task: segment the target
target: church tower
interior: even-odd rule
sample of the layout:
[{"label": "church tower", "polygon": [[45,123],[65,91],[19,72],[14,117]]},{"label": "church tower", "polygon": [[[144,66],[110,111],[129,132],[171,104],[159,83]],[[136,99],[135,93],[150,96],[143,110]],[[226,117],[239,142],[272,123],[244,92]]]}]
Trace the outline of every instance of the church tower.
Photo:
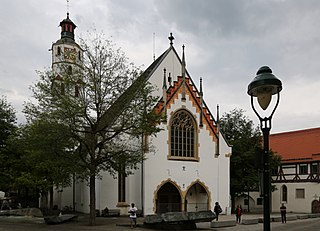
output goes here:
[{"label": "church tower", "polygon": [[52,68],[54,75],[54,81],[61,86],[61,94],[68,93],[77,96],[79,93],[79,85],[82,81],[81,80],[81,75],[83,56],[83,51],[81,47],[76,43],[75,38],[75,33],[74,33],[76,26],[69,17],[69,13],[67,13],[67,18],[62,20],[59,25],[61,28],[61,38],[52,44],[52,50],[51,48],[52,56]]}]

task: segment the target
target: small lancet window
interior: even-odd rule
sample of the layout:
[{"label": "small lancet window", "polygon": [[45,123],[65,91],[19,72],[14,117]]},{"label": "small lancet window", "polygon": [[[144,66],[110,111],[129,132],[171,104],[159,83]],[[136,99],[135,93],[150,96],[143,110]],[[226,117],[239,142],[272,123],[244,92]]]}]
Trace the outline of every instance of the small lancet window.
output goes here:
[{"label": "small lancet window", "polygon": [[283,202],[287,202],[287,198],[288,192],[287,191],[287,187],[288,186],[284,185],[282,187],[282,200]]},{"label": "small lancet window", "polygon": [[57,55],[60,56],[61,54],[61,49],[59,45],[57,48]]}]

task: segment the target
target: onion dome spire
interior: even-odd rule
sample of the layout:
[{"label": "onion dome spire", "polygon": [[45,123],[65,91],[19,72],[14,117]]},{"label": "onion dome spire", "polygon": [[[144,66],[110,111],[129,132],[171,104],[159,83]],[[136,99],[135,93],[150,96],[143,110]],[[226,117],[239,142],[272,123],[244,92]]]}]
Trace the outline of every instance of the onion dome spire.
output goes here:
[{"label": "onion dome spire", "polygon": [[69,11],[67,14],[67,18],[60,22],[59,26],[61,27],[61,39],[65,38],[69,38],[73,40],[74,40],[74,31],[76,27],[76,26],[69,18]]}]

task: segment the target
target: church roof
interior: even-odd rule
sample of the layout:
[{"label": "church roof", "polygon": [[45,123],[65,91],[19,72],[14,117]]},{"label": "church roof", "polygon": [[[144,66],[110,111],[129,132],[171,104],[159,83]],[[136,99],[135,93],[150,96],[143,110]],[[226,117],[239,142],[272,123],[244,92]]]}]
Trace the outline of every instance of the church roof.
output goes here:
[{"label": "church roof", "polygon": [[281,156],[283,163],[288,163],[309,162],[320,161],[320,128],[311,128],[313,129],[308,129],[274,134],[270,135],[269,144],[270,148],[279,155]]}]

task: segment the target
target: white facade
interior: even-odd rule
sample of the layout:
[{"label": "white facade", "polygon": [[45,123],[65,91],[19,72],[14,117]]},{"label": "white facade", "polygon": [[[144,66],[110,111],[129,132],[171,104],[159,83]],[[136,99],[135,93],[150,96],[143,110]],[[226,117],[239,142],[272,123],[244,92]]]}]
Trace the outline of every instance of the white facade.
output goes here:
[{"label": "white facade", "polygon": [[[189,75],[186,71],[186,79],[177,76],[182,76],[183,64],[172,44],[148,69],[148,80],[158,89],[154,94],[158,96],[160,101],[157,107],[167,114],[167,121],[159,125],[163,130],[155,136],[149,138],[150,151],[145,153],[146,160],[138,168],[133,175],[126,177],[125,184],[126,189],[125,198],[125,203],[118,203],[118,179],[111,176],[107,173],[101,173],[101,179],[96,179],[96,209],[101,210],[107,207],[113,209],[118,207],[122,209],[124,214],[127,210],[126,205],[134,202],[138,208],[143,210],[145,215],[171,211],[190,211],[213,210],[214,204],[217,200],[225,211],[230,211],[230,171],[229,167],[231,152],[231,148],[226,142],[222,134],[218,132],[216,123],[210,111],[205,105],[200,104],[200,93],[196,88]],[[191,157],[172,155],[173,145],[171,145],[171,125],[173,116],[181,111],[188,115],[195,132],[190,135],[190,149]],[[89,213],[89,189],[86,183],[78,183],[72,187],[63,189],[61,198],[56,203],[61,203],[61,208],[75,204],[75,211]],[[164,84],[164,69],[166,69],[165,84],[169,87],[164,96],[162,88]],[[57,46],[53,45],[53,53],[56,52]],[[169,74],[172,79],[171,85],[168,80]],[[161,104],[162,97],[168,101]],[[76,51],[82,51],[75,45]],[[53,55],[53,62],[57,61]],[[186,99],[181,99],[184,94]],[[185,80],[185,88],[182,86]],[[70,46],[66,43],[64,47]]]},{"label": "white facade", "polygon": [[[272,212],[279,212],[281,204],[284,203],[287,208],[287,212],[312,213],[312,202],[319,199],[320,193],[320,187],[318,183],[313,183],[307,182],[303,183],[302,182],[298,183],[279,183],[275,184],[278,190],[274,191],[272,194]],[[287,199],[285,202],[282,198],[282,193],[284,184],[287,188]],[[304,197],[302,194],[304,191]]]},{"label": "white facade", "polygon": [[320,128],[310,128],[301,130],[279,133],[270,135],[270,145],[271,149],[281,156],[281,166],[275,171],[273,171],[272,182],[276,186],[276,190],[272,194],[272,212],[278,212],[282,203],[284,203],[288,212],[303,213],[320,213],[320,155],[319,157],[320,149],[319,141],[320,139]]}]

